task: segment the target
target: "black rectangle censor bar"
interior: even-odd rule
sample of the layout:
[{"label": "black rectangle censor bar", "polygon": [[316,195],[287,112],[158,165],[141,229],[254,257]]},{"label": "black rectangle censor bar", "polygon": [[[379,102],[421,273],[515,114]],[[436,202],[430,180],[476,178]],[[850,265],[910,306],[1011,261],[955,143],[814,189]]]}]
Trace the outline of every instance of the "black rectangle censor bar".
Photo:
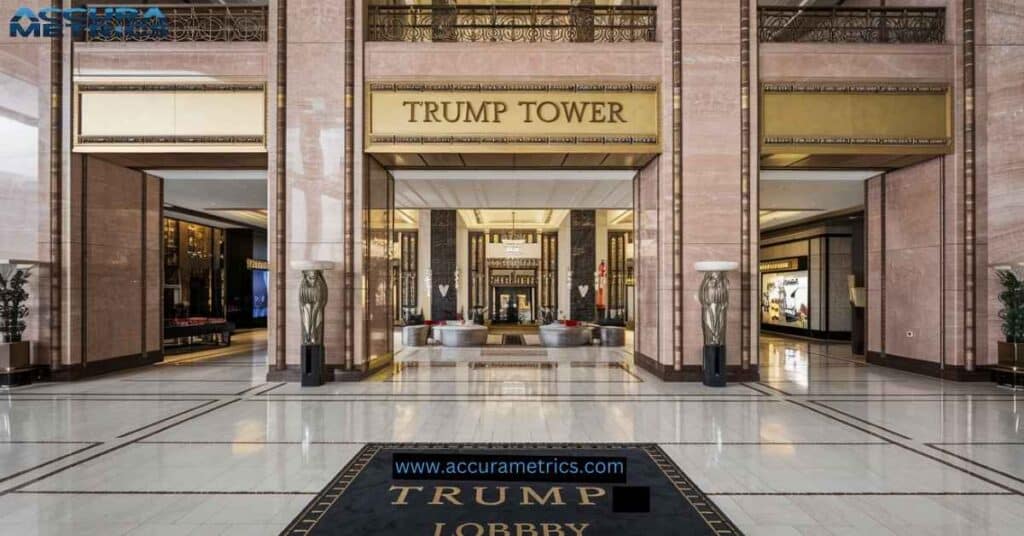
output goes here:
[{"label": "black rectangle censor bar", "polygon": [[392,460],[392,479],[397,480],[493,481],[609,483],[625,483],[627,474],[626,457],[533,455],[499,454],[424,453],[410,453],[394,452]]}]

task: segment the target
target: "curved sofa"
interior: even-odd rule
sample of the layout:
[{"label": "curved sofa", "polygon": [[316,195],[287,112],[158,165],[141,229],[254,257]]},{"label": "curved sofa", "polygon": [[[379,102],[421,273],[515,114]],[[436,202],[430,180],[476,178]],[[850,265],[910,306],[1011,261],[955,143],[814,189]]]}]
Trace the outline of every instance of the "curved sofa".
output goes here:
[{"label": "curved sofa", "polygon": [[582,325],[568,327],[563,324],[554,323],[540,326],[539,331],[540,339],[543,346],[548,347],[569,347],[586,345],[590,343],[592,335],[591,327]]},{"label": "curved sofa", "polygon": [[484,325],[445,325],[435,326],[434,329],[442,346],[451,347],[461,347],[484,346],[487,341],[488,330]]}]

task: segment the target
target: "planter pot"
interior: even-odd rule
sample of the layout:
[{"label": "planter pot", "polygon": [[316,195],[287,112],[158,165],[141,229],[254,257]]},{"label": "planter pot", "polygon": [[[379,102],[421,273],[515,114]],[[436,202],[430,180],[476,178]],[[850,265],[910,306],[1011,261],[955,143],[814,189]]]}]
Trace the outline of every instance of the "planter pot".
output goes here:
[{"label": "planter pot", "polygon": [[998,341],[998,361],[1000,365],[1024,369],[1024,343],[1013,343]]},{"label": "planter pot", "polygon": [[20,341],[18,342],[8,342],[0,343],[0,371],[6,371],[6,372],[29,367],[30,361],[30,341]]}]

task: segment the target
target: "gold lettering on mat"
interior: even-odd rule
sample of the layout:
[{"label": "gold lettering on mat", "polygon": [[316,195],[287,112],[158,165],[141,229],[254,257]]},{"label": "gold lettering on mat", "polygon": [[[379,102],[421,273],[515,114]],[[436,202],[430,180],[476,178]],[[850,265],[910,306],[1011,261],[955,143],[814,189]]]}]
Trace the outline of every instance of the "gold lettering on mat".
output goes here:
[{"label": "gold lettering on mat", "polygon": [[603,84],[540,83],[490,84],[456,83],[412,84],[414,83],[368,83],[366,148],[368,152],[587,152],[655,152],[659,150],[659,101],[657,84],[648,82]]}]

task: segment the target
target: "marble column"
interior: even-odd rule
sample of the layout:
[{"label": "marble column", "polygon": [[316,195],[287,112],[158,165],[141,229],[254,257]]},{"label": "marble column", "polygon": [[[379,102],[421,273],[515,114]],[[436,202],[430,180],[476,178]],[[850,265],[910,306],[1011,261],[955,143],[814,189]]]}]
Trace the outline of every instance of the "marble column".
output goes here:
[{"label": "marble column", "polygon": [[[345,134],[345,2],[287,1],[286,52],[287,95],[286,100],[286,132],[283,141],[286,166],[285,203],[286,255],[288,259],[323,259],[344,266],[345,164],[344,156]],[[329,293],[333,298],[327,303],[324,321],[325,362],[328,368],[343,368],[345,364],[345,306],[344,269],[324,273]],[[302,272],[288,267],[287,272],[285,311],[286,327],[284,345],[289,371],[299,363],[300,323],[297,309],[293,305]]]}]

